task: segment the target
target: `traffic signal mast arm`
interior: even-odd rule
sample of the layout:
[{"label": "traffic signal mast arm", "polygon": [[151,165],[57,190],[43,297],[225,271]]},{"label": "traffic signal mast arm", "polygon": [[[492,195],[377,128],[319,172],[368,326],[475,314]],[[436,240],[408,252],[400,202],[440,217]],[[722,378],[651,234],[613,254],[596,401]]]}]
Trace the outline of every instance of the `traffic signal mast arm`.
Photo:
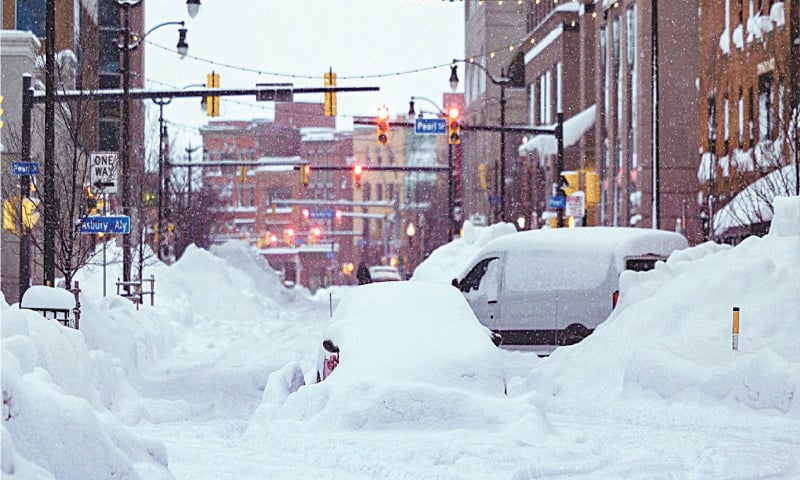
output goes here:
[{"label": "traffic signal mast arm", "polygon": [[[467,131],[488,131],[499,132],[504,129],[507,132],[512,132],[555,135],[556,127],[529,126],[523,125],[511,126],[507,125],[504,127],[488,125],[471,125],[461,123],[461,129]],[[353,123],[357,125],[375,125],[375,117],[357,117]],[[393,122],[392,126],[397,127],[414,128],[415,124],[411,122]]]}]

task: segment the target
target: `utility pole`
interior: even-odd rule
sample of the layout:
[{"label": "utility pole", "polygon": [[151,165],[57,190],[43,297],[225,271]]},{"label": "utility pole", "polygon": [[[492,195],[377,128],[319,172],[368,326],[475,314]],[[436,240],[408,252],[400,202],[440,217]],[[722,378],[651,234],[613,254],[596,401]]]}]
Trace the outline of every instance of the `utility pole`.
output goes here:
[{"label": "utility pole", "polygon": [[43,266],[44,270],[44,281],[46,285],[55,286],[55,242],[57,218],[55,188],[55,51],[55,0],[47,0],[46,10],[45,93],[45,147],[44,170],[45,183],[43,192],[44,210]]},{"label": "utility pole", "polygon": [[[19,274],[19,303],[30,285],[30,232],[23,219],[23,208],[24,200],[29,197],[30,189],[30,175],[21,175],[20,180],[20,207],[19,211],[20,243]],[[31,86],[32,78],[30,74],[24,74],[22,81],[22,98],[23,103],[21,148],[20,161],[30,161],[31,141],[31,125],[32,91]]]}]

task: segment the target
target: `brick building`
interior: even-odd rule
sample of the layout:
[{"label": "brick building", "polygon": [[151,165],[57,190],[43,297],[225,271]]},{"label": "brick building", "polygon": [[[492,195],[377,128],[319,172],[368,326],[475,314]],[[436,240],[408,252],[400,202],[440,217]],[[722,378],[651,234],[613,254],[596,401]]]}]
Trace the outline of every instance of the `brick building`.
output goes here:
[{"label": "brick building", "polygon": [[[703,0],[702,5],[701,73],[699,82],[700,150],[698,177],[702,185],[700,199],[703,217],[706,221],[703,237],[733,243],[748,235],[766,233],[771,216],[768,206],[775,195],[796,195],[796,171],[790,167],[798,161],[798,140],[796,126],[800,96],[800,2],[737,0],[713,1]],[[738,193],[756,183],[764,186],[754,195],[759,201],[735,200]]]},{"label": "brick building", "polygon": [[[203,184],[215,199],[211,222],[212,242],[219,243],[232,239],[243,240],[258,248],[274,268],[283,273],[285,279],[313,288],[347,282],[345,265],[359,261],[351,243],[352,219],[346,215],[328,214],[342,209],[335,202],[352,200],[352,188],[349,171],[335,171],[317,167],[346,167],[352,157],[353,145],[351,133],[335,131],[335,119],[323,116],[323,104],[297,103],[277,103],[274,120],[230,121],[213,121],[201,129],[205,150],[204,161],[212,165],[203,168]],[[308,186],[302,184],[299,166],[308,163],[310,167]],[[257,162],[258,165],[245,166],[236,162]]]}]

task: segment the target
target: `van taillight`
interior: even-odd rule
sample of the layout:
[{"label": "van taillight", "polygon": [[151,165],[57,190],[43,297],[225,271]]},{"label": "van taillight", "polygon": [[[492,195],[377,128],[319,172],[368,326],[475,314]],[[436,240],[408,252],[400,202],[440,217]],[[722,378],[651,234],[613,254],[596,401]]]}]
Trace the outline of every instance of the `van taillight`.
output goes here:
[{"label": "van taillight", "polygon": [[614,292],[612,296],[612,309],[615,308],[618,302],[619,296],[619,290],[618,290]]}]

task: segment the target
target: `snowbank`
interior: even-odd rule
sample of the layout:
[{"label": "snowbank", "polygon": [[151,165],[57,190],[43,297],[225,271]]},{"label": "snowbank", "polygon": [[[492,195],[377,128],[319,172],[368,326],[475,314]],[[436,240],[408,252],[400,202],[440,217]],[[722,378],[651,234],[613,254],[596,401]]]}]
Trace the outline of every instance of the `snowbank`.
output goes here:
[{"label": "snowbank", "polygon": [[[678,252],[649,272],[626,272],[622,275],[620,304],[606,322],[592,335],[576,346],[560,348],[548,359],[538,364],[529,374],[528,387],[561,402],[602,404],[624,399],[651,397],[665,401],[729,404],[755,409],[768,409],[800,417],[800,354],[797,349],[800,344],[800,236],[796,227],[800,203],[793,199],[778,202],[772,233],[764,238],[750,237],[735,248],[709,243]],[[732,307],[741,308],[741,326],[738,352],[732,349]]]}]

